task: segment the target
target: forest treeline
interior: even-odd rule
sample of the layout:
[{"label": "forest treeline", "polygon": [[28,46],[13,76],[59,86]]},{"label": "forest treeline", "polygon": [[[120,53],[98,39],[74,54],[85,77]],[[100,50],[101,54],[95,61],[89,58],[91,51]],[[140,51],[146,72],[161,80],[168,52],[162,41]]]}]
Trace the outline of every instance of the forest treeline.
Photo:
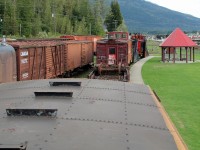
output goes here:
[{"label": "forest treeline", "polygon": [[103,35],[105,27],[104,26],[104,21],[108,12],[110,8],[106,5],[105,0],[93,0],[91,3],[91,0],[0,0],[0,24],[1,34],[12,35],[27,37],[32,37],[53,35],[60,34],[66,34],[89,35],[89,34],[96,35]]},{"label": "forest treeline", "polygon": [[48,34],[52,35],[59,34],[77,34],[88,35],[86,34],[102,35],[104,32],[104,28],[102,25],[108,9],[105,4],[104,0],[95,0],[93,4],[90,3],[89,0],[0,0],[0,16],[1,32],[7,35],[16,35],[28,37],[34,36],[38,36],[38,34]]}]

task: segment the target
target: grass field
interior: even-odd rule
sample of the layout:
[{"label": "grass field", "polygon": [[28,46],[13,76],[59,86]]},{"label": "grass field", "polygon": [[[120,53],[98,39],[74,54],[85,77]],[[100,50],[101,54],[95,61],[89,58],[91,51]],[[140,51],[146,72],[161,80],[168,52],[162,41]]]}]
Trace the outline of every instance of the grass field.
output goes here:
[{"label": "grass field", "polygon": [[164,63],[160,62],[161,58],[157,57],[150,60],[144,65],[142,69],[142,73],[145,84],[150,85],[151,88],[156,91],[169,115],[172,120],[177,128],[179,132],[188,146],[190,150],[200,150],[200,63],[184,64],[180,64]]},{"label": "grass field", "polygon": [[158,46],[162,43],[158,41],[148,40],[147,43],[147,48],[150,55],[159,55],[160,57],[161,53],[161,48]]}]

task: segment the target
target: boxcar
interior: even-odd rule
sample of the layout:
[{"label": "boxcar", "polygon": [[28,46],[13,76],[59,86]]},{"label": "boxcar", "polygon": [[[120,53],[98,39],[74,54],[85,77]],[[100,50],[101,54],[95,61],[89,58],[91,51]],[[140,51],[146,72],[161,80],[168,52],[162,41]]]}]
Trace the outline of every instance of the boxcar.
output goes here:
[{"label": "boxcar", "polygon": [[64,35],[59,38],[71,40],[82,41],[92,41],[93,43],[93,51],[95,55],[96,53],[96,45],[98,40],[102,39],[102,37],[101,36],[93,35]]},{"label": "boxcar", "polygon": [[31,40],[27,41],[20,41],[10,42],[11,46],[13,46],[16,52],[17,70],[17,80],[20,81],[24,80],[43,79],[47,79],[56,77],[56,76],[64,74],[65,70],[64,65],[64,56],[65,44],[63,43],[58,43],[54,41],[48,41],[41,40],[43,41],[34,40]]},{"label": "boxcar", "polygon": [[69,41],[65,42],[66,47],[65,48],[65,70],[68,76],[70,76],[70,73],[74,70],[78,68],[80,68],[86,65],[94,63],[93,62],[93,42],[89,41]]},{"label": "boxcar", "polygon": [[14,48],[16,52],[17,64],[17,81],[25,80],[42,79],[47,79],[65,75],[70,76],[71,72],[72,72],[76,69],[93,63],[93,41],[79,41],[64,39],[58,39],[46,39],[38,40],[40,39],[30,40],[21,40],[9,42]]}]

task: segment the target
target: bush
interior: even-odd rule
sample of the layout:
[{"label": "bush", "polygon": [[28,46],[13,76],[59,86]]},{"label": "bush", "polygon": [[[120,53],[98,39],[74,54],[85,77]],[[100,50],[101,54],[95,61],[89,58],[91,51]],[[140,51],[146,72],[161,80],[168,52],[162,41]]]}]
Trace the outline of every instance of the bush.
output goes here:
[{"label": "bush", "polygon": [[37,36],[39,38],[47,38],[48,36],[48,35],[45,31],[43,32],[39,32]]}]

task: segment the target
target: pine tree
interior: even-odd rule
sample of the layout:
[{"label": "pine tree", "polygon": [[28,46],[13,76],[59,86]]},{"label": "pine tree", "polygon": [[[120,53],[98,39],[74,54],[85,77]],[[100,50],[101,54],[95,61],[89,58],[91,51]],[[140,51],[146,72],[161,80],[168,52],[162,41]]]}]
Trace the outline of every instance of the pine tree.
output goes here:
[{"label": "pine tree", "polygon": [[52,16],[51,5],[50,0],[41,0],[40,4],[43,6],[42,13],[41,12],[42,26],[42,31],[44,31],[48,33],[49,32],[53,31],[53,20]]},{"label": "pine tree", "polygon": [[111,7],[109,12],[106,17],[104,24],[106,25],[108,31],[115,31],[119,26],[120,25],[122,24],[123,20],[122,14],[121,13],[119,4],[117,0],[115,0],[111,2]]},{"label": "pine tree", "polygon": [[3,11],[4,9],[4,12],[2,16],[2,23],[1,21],[3,28],[2,30],[7,34],[12,35],[16,35],[18,30],[18,26],[16,13],[17,9],[16,5],[16,1],[14,0],[8,0],[4,2],[3,7],[4,5]]},{"label": "pine tree", "polygon": [[67,25],[66,28],[66,34],[72,34],[73,32],[73,27],[70,20],[68,19]]},{"label": "pine tree", "polygon": [[63,18],[62,21],[61,29],[60,33],[63,34],[67,33],[66,32],[67,18]]},{"label": "pine tree", "polygon": [[34,7],[33,7],[34,5],[32,0],[20,0],[18,4],[18,15],[20,19],[19,23],[21,24],[21,30],[22,35],[27,37],[31,36],[32,30],[33,25],[32,24],[34,16]]},{"label": "pine tree", "polygon": [[94,18],[93,16],[94,21],[92,25],[93,27],[93,32],[91,32],[95,35],[104,35],[103,20],[103,13],[102,11],[104,4],[101,4],[105,1],[99,0],[95,0],[94,7]]},{"label": "pine tree", "polygon": [[38,14],[34,20],[32,28],[32,34],[33,36],[37,36],[38,34],[41,30],[41,26],[42,22],[41,24],[41,19],[39,15]]},{"label": "pine tree", "polygon": [[3,19],[4,16],[4,5],[3,1],[0,1],[0,35],[2,34],[3,26],[4,17]]},{"label": "pine tree", "polygon": [[42,7],[40,2],[42,1],[40,0],[34,0],[33,3],[33,7],[34,15],[32,25],[32,36],[36,36],[42,31],[41,27],[42,29],[42,23],[41,18],[43,11],[43,7]]},{"label": "pine tree", "polygon": [[36,36],[42,31],[50,34],[51,32],[55,34],[57,33],[64,34],[80,34],[89,35],[87,34],[104,35],[104,25],[103,25],[107,8],[108,7],[104,5],[106,0],[97,0],[93,3],[90,2],[90,0],[0,0],[0,34],[5,30],[7,35],[20,35],[25,37],[29,37]]},{"label": "pine tree", "polygon": [[124,21],[123,21],[121,25],[118,26],[117,31],[123,31],[128,32],[128,29]]}]

